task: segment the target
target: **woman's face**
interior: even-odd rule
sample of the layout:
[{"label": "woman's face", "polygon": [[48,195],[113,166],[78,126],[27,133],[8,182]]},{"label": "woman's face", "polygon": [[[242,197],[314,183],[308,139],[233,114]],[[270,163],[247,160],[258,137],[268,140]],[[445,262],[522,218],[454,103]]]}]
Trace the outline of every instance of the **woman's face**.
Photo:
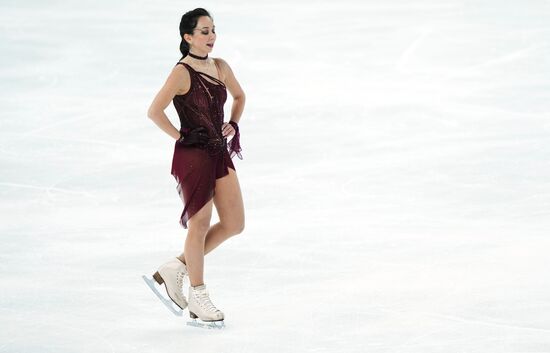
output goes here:
[{"label": "woman's face", "polygon": [[190,43],[190,48],[198,52],[204,52],[208,53],[212,51],[216,37],[215,31],[215,27],[210,17],[206,16],[200,16],[197,22],[197,25],[193,31],[193,35],[187,37]]}]

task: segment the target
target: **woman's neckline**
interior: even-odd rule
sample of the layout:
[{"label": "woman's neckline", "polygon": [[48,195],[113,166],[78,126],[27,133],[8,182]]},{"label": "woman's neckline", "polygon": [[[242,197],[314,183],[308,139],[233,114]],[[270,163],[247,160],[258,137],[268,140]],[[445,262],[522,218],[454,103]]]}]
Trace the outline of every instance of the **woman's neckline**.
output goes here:
[{"label": "woman's neckline", "polygon": [[[218,81],[225,87],[225,86],[224,82],[220,80],[220,79],[206,73],[202,71],[199,71],[195,69],[190,65],[187,63],[179,61],[178,63],[184,64],[185,65],[189,67],[194,71],[198,73],[200,73],[212,78]],[[219,75],[219,71],[217,68],[218,73]]]}]

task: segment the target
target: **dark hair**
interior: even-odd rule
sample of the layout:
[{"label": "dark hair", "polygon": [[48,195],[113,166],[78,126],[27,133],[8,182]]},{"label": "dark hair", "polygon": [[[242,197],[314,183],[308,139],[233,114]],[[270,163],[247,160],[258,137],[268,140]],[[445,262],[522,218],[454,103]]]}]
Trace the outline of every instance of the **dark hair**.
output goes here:
[{"label": "dark hair", "polygon": [[193,29],[196,27],[199,17],[206,16],[212,18],[208,11],[203,8],[198,8],[187,12],[182,16],[179,27],[180,37],[181,37],[180,50],[183,56],[182,59],[187,56],[190,48],[188,43],[183,38],[184,34],[193,34]]}]

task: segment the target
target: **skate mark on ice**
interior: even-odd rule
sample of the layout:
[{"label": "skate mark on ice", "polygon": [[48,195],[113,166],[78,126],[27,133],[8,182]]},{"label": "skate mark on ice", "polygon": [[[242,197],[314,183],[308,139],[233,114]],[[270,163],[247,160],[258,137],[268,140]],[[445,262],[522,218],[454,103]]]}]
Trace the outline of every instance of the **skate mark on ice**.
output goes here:
[{"label": "skate mark on ice", "polygon": [[459,78],[468,75],[472,74],[472,72],[498,65],[516,61],[523,59],[531,54],[531,53],[547,46],[546,44],[538,44],[516,50],[507,54],[491,59],[485,61],[479,64],[472,65],[456,71],[443,77],[444,80]]},{"label": "skate mark on ice", "polygon": [[496,322],[485,320],[472,318],[468,318],[457,316],[445,314],[441,314],[432,312],[416,311],[401,311],[384,308],[385,309],[379,309],[380,311],[403,315],[406,314],[417,314],[431,317],[441,319],[458,322],[483,325],[488,326],[508,328],[512,329],[527,330],[537,331],[546,333],[550,333],[550,329],[510,324],[506,323]]},{"label": "skate mark on ice", "polygon": [[489,326],[500,327],[512,329],[527,330],[537,331],[546,333],[550,333],[550,329],[525,326],[511,324],[478,319],[472,318],[472,319],[456,316],[425,312],[417,312],[424,315],[435,317],[453,321],[469,323],[482,325]]},{"label": "skate mark on ice", "polygon": [[178,316],[182,316],[183,310],[179,309],[181,308],[175,309],[174,306],[175,304],[170,300],[163,297],[155,286],[156,282],[152,279],[151,279],[144,275],[142,275],[142,277],[145,282],[148,286],[159,299],[174,315]]},{"label": "skate mark on ice", "polygon": [[[434,335],[440,332],[448,332],[450,331],[447,327],[439,329],[435,329],[409,338],[395,347],[392,348],[390,352],[395,353],[408,352],[412,346],[423,346],[422,340],[426,338]],[[458,341],[462,341],[466,339],[462,339]],[[457,331],[456,329],[452,331]]]},{"label": "skate mark on ice", "polygon": [[[60,119],[48,124],[44,124],[41,126],[24,132],[19,134],[19,137],[24,138],[36,135],[36,134],[44,131],[45,130],[72,123],[77,122],[84,120],[88,121],[98,115],[97,111],[94,110],[90,113],[86,113],[82,114],[82,113],[74,117],[70,117],[65,119]],[[104,116],[108,116],[112,113],[116,113],[116,111],[113,107],[113,109],[105,109],[100,113]]]},{"label": "skate mark on ice", "polygon": [[[75,327],[74,324],[68,325],[58,322],[50,321],[46,323],[42,322],[33,322],[30,325],[28,321],[20,323],[25,320],[18,320],[11,323],[18,327],[26,327],[22,335],[12,334],[9,339],[3,341],[0,347],[0,352],[25,352],[28,350],[21,350],[20,344],[35,346],[41,345],[41,352],[66,352],[73,348],[75,352],[79,351],[84,352],[106,352],[115,353],[116,351],[111,341],[104,336],[90,330],[90,328],[83,328]],[[86,348],[78,347],[82,342],[82,338],[91,340]]]},{"label": "skate mark on ice", "polygon": [[72,194],[89,197],[93,197],[93,195],[86,191],[71,190],[67,189],[59,188],[52,186],[48,187],[44,186],[40,186],[25,184],[5,182],[0,182],[0,186],[13,187],[22,188],[35,189],[39,190],[44,191],[48,194],[52,191],[61,193]]},{"label": "skate mark on ice", "polygon": [[432,28],[426,27],[422,27],[419,34],[402,54],[396,66],[396,69],[401,72],[407,72],[405,66],[408,61],[410,56],[414,53],[421,42],[425,40],[425,38],[433,32]]}]

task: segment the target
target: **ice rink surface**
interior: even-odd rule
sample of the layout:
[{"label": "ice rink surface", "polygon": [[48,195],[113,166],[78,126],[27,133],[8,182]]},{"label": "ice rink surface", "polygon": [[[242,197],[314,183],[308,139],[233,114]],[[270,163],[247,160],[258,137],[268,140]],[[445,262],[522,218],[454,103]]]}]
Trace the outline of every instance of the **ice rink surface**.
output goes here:
[{"label": "ice rink surface", "polygon": [[[0,353],[245,352],[498,353],[550,353],[550,239],[550,1],[443,0],[395,1],[216,1],[196,2],[156,1],[0,1],[0,9],[0,250]],[[226,314],[226,328],[220,332],[187,326],[188,317],[172,317],[141,280],[182,249],[186,231],[177,224],[182,207],[170,169],[174,141],[146,117],[147,108],[180,57],[178,25],[183,12],[203,6],[213,14],[218,36],[212,56],[227,60],[248,96],[240,127],[243,160],[234,157],[245,204],[246,228],[206,257],[205,280],[214,303]],[[166,113],[179,129],[177,114],[171,104]],[[232,102],[229,98],[224,109],[228,120]]]}]

